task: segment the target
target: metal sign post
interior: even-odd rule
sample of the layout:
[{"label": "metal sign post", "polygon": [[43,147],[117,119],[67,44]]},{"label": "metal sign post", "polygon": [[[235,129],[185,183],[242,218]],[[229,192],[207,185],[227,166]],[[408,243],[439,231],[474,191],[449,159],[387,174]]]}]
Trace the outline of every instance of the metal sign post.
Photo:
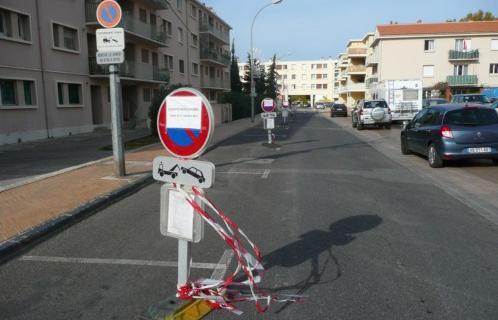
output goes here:
[{"label": "metal sign post", "polygon": [[282,111],[283,123],[286,124],[287,124],[287,120],[289,113],[289,103],[288,101],[284,101],[282,105]]},{"label": "metal sign post", "polygon": [[214,182],[215,168],[213,163],[191,160],[200,156],[206,149],[212,137],[214,129],[214,114],[208,99],[199,91],[189,88],[181,88],[173,92],[165,98],[159,110],[157,122],[157,127],[160,139],[164,147],[174,157],[157,157],[153,163],[153,176],[156,180],[167,183],[161,189],[161,219],[160,228],[163,235],[178,238],[178,285],[185,285],[189,279],[191,263],[191,244],[199,242],[203,239],[203,220],[199,215],[194,213],[194,209],[187,201],[187,197],[191,198],[201,206],[198,196],[192,193],[192,188],[210,188]]},{"label": "metal sign post", "polygon": [[264,120],[264,129],[269,131],[268,132],[268,143],[270,146],[273,142],[271,130],[276,128],[275,127],[275,117],[265,117],[264,114],[267,113],[274,113],[275,109],[276,109],[276,105],[275,101],[271,98],[265,98],[261,103],[261,107],[264,113],[263,112],[262,117]]},{"label": "metal sign post", "polygon": [[120,23],[122,15],[121,8],[118,3],[112,0],[104,0],[99,5],[96,12],[97,20],[105,29],[96,29],[97,58],[98,65],[109,65],[110,100],[111,108],[111,121],[114,170],[115,176],[122,177],[126,175],[125,165],[124,148],[122,134],[122,122],[123,122],[121,85],[118,64],[124,63],[124,53],[123,51],[125,46],[124,29],[120,28],[112,28]]}]

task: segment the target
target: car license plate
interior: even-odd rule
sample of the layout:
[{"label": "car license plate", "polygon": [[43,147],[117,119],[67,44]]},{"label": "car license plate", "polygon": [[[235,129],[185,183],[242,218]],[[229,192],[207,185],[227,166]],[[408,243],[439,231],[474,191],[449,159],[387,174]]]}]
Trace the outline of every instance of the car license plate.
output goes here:
[{"label": "car license plate", "polygon": [[493,150],[489,147],[483,147],[479,148],[468,148],[468,152],[473,154],[480,153],[489,153]]}]

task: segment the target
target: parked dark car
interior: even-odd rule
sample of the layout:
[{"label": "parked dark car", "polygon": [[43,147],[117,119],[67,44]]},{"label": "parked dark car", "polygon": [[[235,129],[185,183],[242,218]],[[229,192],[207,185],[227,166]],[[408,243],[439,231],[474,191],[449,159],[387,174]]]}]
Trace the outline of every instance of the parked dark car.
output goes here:
[{"label": "parked dark car", "polygon": [[432,106],[443,104],[448,104],[449,102],[449,101],[443,98],[429,98],[423,100],[423,108],[426,108]]},{"label": "parked dark car", "polygon": [[429,107],[419,112],[412,121],[405,124],[401,132],[401,152],[406,155],[414,152],[428,157],[429,165],[434,168],[438,168],[444,166],[445,161],[463,159],[490,159],[498,166],[498,114],[494,109],[484,106],[477,105],[465,106],[452,104]]},{"label": "parked dark car", "polygon": [[486,105],[491,103],[491,102],[488,96],[481,94],[457,94],[455,95],[454,95],[451,102],[453,103],[460,104],[470,103],[475,104],[482,104]]},{"label": "parked dark car", "polygon": [[346,105],[342,104],[335,104],[331,106],[330,111],[331,117],[340,116],[347,117],[348,114]]}]

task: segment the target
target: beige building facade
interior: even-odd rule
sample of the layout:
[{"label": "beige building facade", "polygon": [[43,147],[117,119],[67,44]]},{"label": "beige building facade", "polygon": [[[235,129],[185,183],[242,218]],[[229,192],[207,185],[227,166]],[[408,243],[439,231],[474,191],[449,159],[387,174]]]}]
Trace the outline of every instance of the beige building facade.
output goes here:
[{"label": "beige building facade", "polygon": [[[334,90],[336,60],[332,59],[321,59],[319,60],[283,61],[277,61],[276,70],[277,68],[278,78],[277,82],[279,87],[279,92],[287,99],[293,100],[297,97],[306,96],[310,104],[313,105],[317,102],[333,101],[336,94]],[[239,63],[239,71],[242,82],[245,73],[247,72],[248,67],[246,63]],[[271,65],[272,61],[264,62],[267,71]]]},{"label": "beige building facade", "polygon": [[367,63],[371,71],[366,85],[374,87],[377,82],[387,80],[421,80],[424,88],[424,97],[441,94],[450,99],[453,94],[478,92],[486,88],[498,87],[498,21],[481,22],[424,23],[397,25],[379,25],[375,33],[375,38],[370,47]]},{"label": "beige building facade", "polygon": [[[3,0],[0,5],[0,145],[89,132],[100,127],[108,127],[110,123],[110,99],[107,67],[96,64],[95,30],[100,27],[96,20],[95,11],[100,0],[28,0],[24,1]],[[218,92],[229,90],[229,84],[217,79],[229,79],[229,60],[215,59],[216,67],[212,69],[212,61],[201,58],[203,50],[211,45],[210,36],[218,31],[203,24],[205,17],[221,30],[223,37],[222,45],[213,46],[215,50],[228,48],[230,27],[209,8],[195,0],[124,0],[119,2],[123,10],[123,17],[120,26],[124,28],[126,42],[125,61],[120,67],[123,101],[124,128],[145,127],[149,125],[148,110],[152,100],[161,85],[179,83],[197,88],[214,100],[218,99]],[[211,86],[211,77],[215,85],[219,82],[221,86]],[[202,41],[207,35],[208,41]]]}]

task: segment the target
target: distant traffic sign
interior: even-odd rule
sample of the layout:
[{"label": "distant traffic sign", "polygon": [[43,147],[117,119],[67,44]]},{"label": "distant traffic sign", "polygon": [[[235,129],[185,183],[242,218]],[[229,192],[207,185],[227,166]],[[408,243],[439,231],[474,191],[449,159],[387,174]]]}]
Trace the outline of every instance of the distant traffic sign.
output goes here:
[{"label": "distant traffic sign", "polygon": [[125,43],[124,28],[109,28],[107,29],[96,29],[96,35],[97,51],[121,51],[125,49]]},{"label": "distant traffic sign", "polygon": [[119,24],[121,20],[122,16],[122,11],[120,5],[116,1],[112,0],[104,0],[98,5],[96,13],[97,20],[99,24],[106,28],[113,28]]},{"label": "distant traffic sign", "polygon": [[116,64],[120,64],[124,62],[124,51],[98,51],[96,54],[96,58],[97,64],[101,65]]},{"label": "distant traffic sign", "polygon": [[276,108],[276,104],[274,100],[270,98],[265,98],[261,103],[261,107],[264,112],[274,112]]},{"label": "distant traffic sign", "polygon": [[157,122],[157,127],[161,142],[168,152],[177,157],[187,159],[193,159],[201,155],[208,146],[214,130],[214,116],[212,108],[207,98],[200,92],[191,88],[182,88],[176,90],[166,97],[159,110]]},{"label": "distant traffic sign", "polygon": [[289,108],[289,102],[288,101],[284,101],[282,105],[282,108],[285,109]]}]

